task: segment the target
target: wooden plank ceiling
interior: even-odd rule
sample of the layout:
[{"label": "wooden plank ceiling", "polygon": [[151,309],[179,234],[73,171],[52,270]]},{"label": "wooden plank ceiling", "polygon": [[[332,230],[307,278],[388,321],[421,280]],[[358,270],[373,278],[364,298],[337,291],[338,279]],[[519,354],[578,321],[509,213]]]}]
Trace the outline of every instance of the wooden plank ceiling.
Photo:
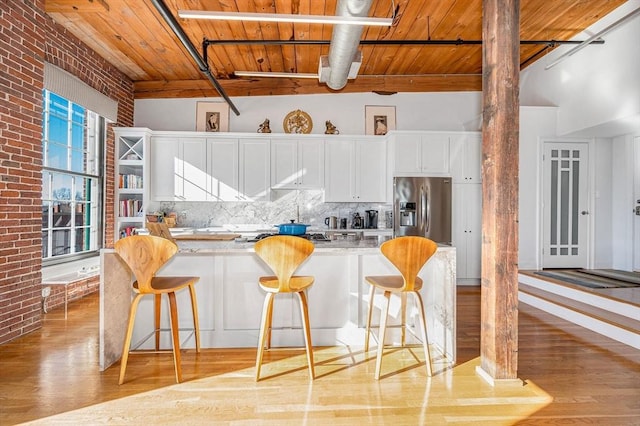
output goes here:
[{"label": "wooden plank ceiling", "polygon": [[[115,66],[135,82],[135,98],[163,98],[219,96],[213,86],[201,72],[193,59],[149,0],[45,0],[45,9],[50,16]],[[361,45],[362,63],[357,79],[351,81],[339,92],[361,92],[378,91],[401,92],[481,91],[482,48],[480,44],[412,45]],[[328,45],[257,45],[212,45],[207,48],[208,64],[212,73],[229,96],[284,95],[322,93],[337,93],[315,79],[235,77],[234,70],[317,73],[319,57],[328,54]],[[232,22],[178,19],[177,10],[208,10],[212,11],[335,15],[337,0],[165,0],[166,5],[202,56],[202,40],[331,40],[332,25],[320,25],[256,22]],[[388,18],[397,10],[395,24],[389,28],[365,27],[361,40],[452,40],[481,41],[482,19],[482,0],[373,0],[369,16]],[[622,4],[626,0],[521,0],[521,40],[567,40]],[[548,44],[521,44],[520,62],[522,69],[555,47]]]}]

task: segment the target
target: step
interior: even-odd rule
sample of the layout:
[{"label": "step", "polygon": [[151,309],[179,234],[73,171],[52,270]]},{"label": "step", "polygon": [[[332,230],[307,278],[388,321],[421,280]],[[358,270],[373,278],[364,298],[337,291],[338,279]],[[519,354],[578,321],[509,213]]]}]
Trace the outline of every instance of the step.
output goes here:
[{"label": "step", "polygon": [[615,301],[590,293],[580,296],[577,301],[573,296],[573,291],[568,292],[569,296],[560,294],[556,290],[567,293],[563,286],[555,283],[549,283],[544,280],[520,274],[519,293],[519,301],[527,304],[625,344],[640,350],[640,307],[630,304],[620,303],[627,306],[624,313],[608,308],[619,306]]},{"label": "step", "polygon": [[640,305],[627,301],[610,297],[587,289],[581,288],[575,285],[550,278],[537,275],[531,272],[519,272],[519,283],[528,285],[566,298],[572,300],[597,307],[632,319],[640,319]]}]

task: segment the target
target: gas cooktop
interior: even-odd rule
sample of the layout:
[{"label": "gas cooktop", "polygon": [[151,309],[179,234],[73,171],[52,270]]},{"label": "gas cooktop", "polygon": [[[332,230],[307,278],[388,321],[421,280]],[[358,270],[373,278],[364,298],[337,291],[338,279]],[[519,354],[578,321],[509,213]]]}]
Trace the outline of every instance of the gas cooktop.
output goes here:
[{"label": "gas cooktop", "polygon": [[[327,242],[331,241],[325,234],[321,233],[309,233],[307,234],[295,235],[298,237],[313,241],[314,242]],[[251,242],[256,242],[260,240],[272,236],[280,234],[276,233],[261,233],[252,238],[251,238],[246,241]]]}]

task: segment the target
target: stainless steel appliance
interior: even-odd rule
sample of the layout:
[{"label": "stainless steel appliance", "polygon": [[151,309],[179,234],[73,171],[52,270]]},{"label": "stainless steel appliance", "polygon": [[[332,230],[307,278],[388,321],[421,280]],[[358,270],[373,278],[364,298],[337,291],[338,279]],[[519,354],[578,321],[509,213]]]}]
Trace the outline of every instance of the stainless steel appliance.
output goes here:
[{"label": "stainless steel appliance", "polygon": [[338,219],[336,216],[330,216],[326,218],[325,218],[324,222],[326,226],[330,229],[337,229]]},{"label": "stainless steel appliance", "polygon": [[378,211],[376,210],[365,210],[365,217],[364,215],[365,223],[364,228],[369,229],[377,229],[378,227]]},{"label": "stainless steel appliance", "polygon": [[393,212],[394,236],[417,235],[426,237],[438,243],[451,244],[451,193],[452,185],[451,178],[431,177],[394,177],[394,197]]}]

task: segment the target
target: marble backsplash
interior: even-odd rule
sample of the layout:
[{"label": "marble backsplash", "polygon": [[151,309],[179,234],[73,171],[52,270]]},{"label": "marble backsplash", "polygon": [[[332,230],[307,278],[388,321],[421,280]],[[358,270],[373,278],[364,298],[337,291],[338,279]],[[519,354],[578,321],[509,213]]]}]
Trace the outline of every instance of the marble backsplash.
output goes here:
[{"label": "marble backsplash", "polygon": [[347,218],[348,227],[350,227],[353,214],[357,212],[364,217],[365,210],[378,210],[378,228],[385,228],[385,212],[391,210],[391,204],[369,203],[323,203],[323,192],[319,190],[272,190],[272,201],[268,202],[164,202],[150,203],[148,211],[173,212],[177,213],[177,227],[211,227],[229,224],[257,224],[272,225],[286,223],[293,219],[297,222],[311,225],[312,228],[321,229],[326,228],[324,221],[327,216],[335,216],[339,218]]}]

